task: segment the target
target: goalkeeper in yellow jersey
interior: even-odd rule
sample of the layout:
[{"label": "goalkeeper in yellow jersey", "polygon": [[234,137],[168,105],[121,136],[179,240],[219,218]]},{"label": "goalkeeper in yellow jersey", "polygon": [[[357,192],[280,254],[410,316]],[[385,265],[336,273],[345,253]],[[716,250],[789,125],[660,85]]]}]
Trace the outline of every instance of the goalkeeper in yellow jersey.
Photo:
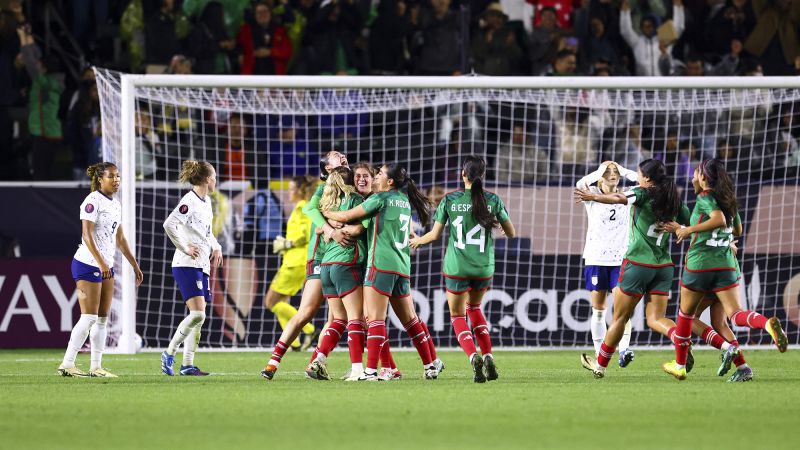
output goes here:
[{"label": "goalkeeper in yellow jersey", "polygon": [[[311,220],[301,211],[310,197],[316,184],[316,179],[308,176],[293,177],[289,184],[290,199],[295,205],[287,224],[286,237],[278,236],[273,242],[272,252],[282,254],[282,263],[265,296],[264,301],[265,306],[276,316],[282,329],[297,312],[297,309],[288,303],[289,298],[294,295],[302,288],[306,274],[306,257],[309,238]],[[309,348],[315,337],[315,327],[309,322],[302,329],[304,336],[302,349]],[[302,345],[296,339],[292,344],[293,348],[298,349]]]}]

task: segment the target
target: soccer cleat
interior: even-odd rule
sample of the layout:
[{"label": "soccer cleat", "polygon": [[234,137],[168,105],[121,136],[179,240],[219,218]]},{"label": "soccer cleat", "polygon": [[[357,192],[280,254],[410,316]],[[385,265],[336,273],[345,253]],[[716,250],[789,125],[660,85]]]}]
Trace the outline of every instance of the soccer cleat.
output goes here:
[{"label": "soccer cleat", "polygon": [[782,328],[780,321],[777,317],[771,317],[767,322],[765,329],[769,333],[778,349],[780,353],[786,352],[788,347],[788,339],[785,333]]},{"label": "soccer cleat", "polygon": [[476,353],[474,353],[470,361],[473,371],[473,381],[476,383],[485,383],[487,379],[486,375],[484,373],[484,362],[482,358]]},{"label": "soccer cleat", "polygon": [[377,373],[371,373],[363,372],[357,379],[357,381],[361,382],[362,381],[380,381],[382,380],[378,377]]},{"label": "soccer cleat", "polygon": [[[344,378],[344,381],[349,382],[358,381],[363,372],[363,371],[349,375],[347,378]],[[348,371],[349,374],[352,371]]]},{"label": "soccer cleat", "polygon": [[320,354],[313,362],[309,364],[305,372],[306,372],[307,376],[313,379],[320,380],[330,380],[326,365],[326,357]]},{"label": "soccer cleat", "polygon": [[87,377],[90,375],[85,372],[74,366],[72,367],[64,367],[62,364],[57,370],[59,375],[66,377]]},{"label": "soccer cleat", "polygon": [[748,366],[744,366],[746,367],[738,368],[730,378],[727,382],[745,382],[753,380],[753,370]]},{"label": "soccer cleat", "polygon": [[445,364],[444,363],[441,359],[437,358],[432,361],[432,363],[434,367],[437,371],[437,373],[439,373],[443,372],[445,368]]},{"label": "soccer cleat", "polygon": [[[352,377],[352,367],[351,367],[347,369],[347,370],[344,374],[344,375],[340,377],[340,380],[344,380],[346,381],[350,378]],[[360,375],[361,374],[356,374],[356,376]]]},{"label": "soccer cleat", "polygon": [[388,368],[388,367],[386,368],[382,368],[379,372],[378,377],[383,381],[389,381],[398,380],[402,379],[402,373],[397,369]]},{"label": "soccer cleat", "polygon": [[162,373],[169,376],[174,376],[174,371],[173,367],[174,363],[174,355],[169,355],[165,350],[161,355],[161,365]]},{"label": "soccer cleat", "polygon": [[434,380],[438,378],[439,373],[436,369],[436,368],[432,366],[424,369],[423,378],[426,380]]},{"label": "soccer cleat", "polygon": [[268,380],[272,380],[276,373],[278,369],[276,366],[272,365],[268,365],[260,372],[262,377]]},{"label": "soccer cleat", "polygon": [[662,369],[668,374],[672,375],[674,377],[678,380],[685,380],[687,377],[687,371],[686,367],[678,367],[677,361],[673,360],[662,365]]},{"label": "soccer cleat", "polygon": [[493,381],[498,379],[499,375],[495,364],[492,355],[485,355],[483,358],[484,373],[485,377],[488,381]]},{"label": "soccer cleat", "polygon": [[634,352],[630,349],[626,349],[619,354],[618,364],[620,368],[626,368],[630,363],[634,361],[635,356]]},{"label": "soccer cleat", "polygon": [[589,356],[584,353],[581,356],[581,363],[584,368],[592,372],[596,379],[603,378],[605,374],[605,368],[598,364],[594,357]]},{"label": "soccer cleat", "polygon": [[738,347],[731,345],[727,350],[722,352],[720,357],[721,363],[717,371],[717,376],[723,376],[728,373],[731,368],[732,363],[735,358],[739,355],[740,351]]},{"label": "soccer cleat", "polygon": [[193,365],[184,366],[182,365],[179,372],[180,376],[207,376],[210,374],[203,371],[197,367]]},{"label": "soccer cleat", "polygon": [[692,349],[693,348],[691,342],[689,345],[689,349],[687,355],[685,369],[686,367],[686,373],[690,373],[692,370],[695,363],[695,361]]},{"label": "soccer cleat", "polygon": [[320,329],[316,328],[314,332],[310,334],[305,334],[303,337],[302,343],[299,350],[304,351],[308,350],[318,338],[320,334]]},{"label": "soccer cleat", "polygon": [[114,374],[107,371],[106,369],[102,368],[97,368],[99,369],[90,370],[89,375],[91,377],[112,378],[118,378],[118,376]]}]

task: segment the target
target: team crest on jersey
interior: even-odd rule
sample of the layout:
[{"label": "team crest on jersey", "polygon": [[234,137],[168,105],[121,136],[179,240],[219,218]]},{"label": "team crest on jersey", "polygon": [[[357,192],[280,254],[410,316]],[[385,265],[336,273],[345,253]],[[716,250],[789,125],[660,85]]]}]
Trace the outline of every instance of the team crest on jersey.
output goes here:
[{"label": "team crest on jersey", "polygon": [[313,272],[316,276],[317,275],[321,274],[321,267],[319,266],[315,266],[313,270]]},{"label": "team crest on jersey", "polygon": [[188,205],[187,205],[184,204],[179,207],[179,212],[183,214],[186,214],[188,211]]},{"label": "team crest on jersey", "polygon": [[201,280],[197,280],[196,283],[196,284],[198,288],[198,289],[202,290],[203,288],[203,284]]},{"label": "team crest on jersey", "polygon": [[597,285],[599,280],[598,277],[599,276],[593,276],[592,275],[591,280],[592,285],[596,286]]},{"label": "team crest on jersey", "polygon": [[90,203],[87,203],[85,207],[85,212],[88,213],[92,213],[94,210],[94,205]]}]

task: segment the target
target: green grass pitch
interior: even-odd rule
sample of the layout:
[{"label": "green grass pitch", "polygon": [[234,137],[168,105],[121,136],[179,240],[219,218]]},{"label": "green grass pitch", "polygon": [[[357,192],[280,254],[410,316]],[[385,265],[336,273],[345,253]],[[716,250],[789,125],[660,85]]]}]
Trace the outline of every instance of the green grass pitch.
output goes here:
[{"label": "green grass pitch", "polygon": [[[437,381],[422,381],[416,353],[396,352],[396,359],[406,378],[397,382],[368,383],[322,382],[305,379],[301,374],[309,354],[288,353],[276,378],[270,383],[258,376],[268,353],[197,353],[196,364],[216,374],[206,378],[165,377],[159,374],[159,354],[107,355],[103,364],[121,377],[113,380],[61,378],[55,374],[63,351],[57,350],[0,351],[0,448],[182,448],[341,449],[372,448],[388,449],[627,448],[761,449],[796,448],[800,408],[800,351],[746,351],[748,362],[754,367],[756,379],[748,383],[727,383],[716,375],[718,352],[696,351],[697,363],[688,380],[680,383],[660,371],[660,364],[673,355],[665,351],[640,351],[629,369],[610,368],[605,379],[596,380],[579,365],[579,351],[537,352],[496,352],[501,380],[480,385],[472,383],[470,368],[463,353],[441,352],[447,367]],[[341,375],[348,362],[344,350],[331,355],[329,367],[332,375]],[[88,369],[88,355],[79,355],[78,365]]]}]

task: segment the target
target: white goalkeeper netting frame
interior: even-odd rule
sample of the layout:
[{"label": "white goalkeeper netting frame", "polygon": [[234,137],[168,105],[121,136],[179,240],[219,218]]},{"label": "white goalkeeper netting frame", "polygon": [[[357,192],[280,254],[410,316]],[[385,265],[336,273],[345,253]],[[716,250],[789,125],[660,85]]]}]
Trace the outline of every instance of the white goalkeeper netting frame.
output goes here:
[{"label": "white goalkeeper netting frame", "polygon": [[[584,290],[582,253],[586,223],[584,208],[571,200],[572,185],[606,159],[614,159],[633,170],[642,157],[659,156],[677,173],[686,202],[695,200],[688,181],[696,161],[722,153],[735,176],[746,229],[739,255],[743,271],[742,298],[745,307],[786,319],[792,344],[799,343],[800,239],[798,232],[797,144],[800,80],[793,78],[576,78],[380,77],[264,77],[128,75],[97,69],[103,120],[104,157],[119,164],[122,176],[123,225],[145,271],[145,283],[137,291],[131,269],[120,264],[117,351],[135,352],[138,333],[150,347],[163,347],[186,312],[169,271],[173,250],[160,225],[187,189],[176,182],[177,169],[185,158],[207,159],[216,164],[223,196],[214,203],[223,216],[215,230],[226,249],[227,268],[212,276],[215,293],[202,343],[206,346],[228,348],[271,347],[281,330],[275,318],[262,305],[263,295],[280,262],[269,250],[269,244],[291,210],[285,183],[292,175],[317,174],[319,155],[336,145],[355,161],[399,161],[423,188],[458,189],[460,158],[477,153],[488,160],[487,186],[504,199],[521,238],[497,241],[496,257],[498,269],[483,305],[498,347],[570,347],[590,344],[588,291]],[[453,346],[440,269],[446,238],[413,256],[412,285],[420,317],[426,320],[439,345]],[[243,177],[226,172],[228,140],[242,144],[248,165]],[[634,317],[634,345],[665,345],[667,341],[647,330],[641,305]],[[741,341],[756,344],[768,342],[764,334],[737,329]],[[676,282],[667,316],[675,316],[678,292]],[[686,247],[674,244],[674,260],[679,264]],[[231,126],[232,116],[240,120],[239,127]],[[317,316],[316,325],[324,321],[324,311]],[[246,180],[225,182],[226,176]],[[286,159],[290,149],[298,156]]]}]

